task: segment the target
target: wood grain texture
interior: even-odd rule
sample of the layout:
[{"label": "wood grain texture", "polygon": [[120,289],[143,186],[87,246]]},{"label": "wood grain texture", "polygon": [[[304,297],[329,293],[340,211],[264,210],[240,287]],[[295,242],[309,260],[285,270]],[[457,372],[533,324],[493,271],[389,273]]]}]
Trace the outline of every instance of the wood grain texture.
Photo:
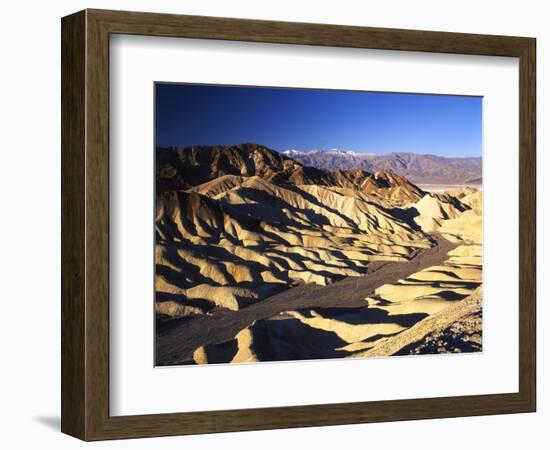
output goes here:
[{"label": "wood grain texture", "polygon": [[87,79],[86,84],[86,193],[85,197],[86,217],[86,264],[88,269],[86,275],[86,368],[87,372],[86,385],[86,440],[108,420],[109,358],[109,164],[109,32],[102,28],[102,22],[87,13],[86,68]]},{"label": "wood grain texture", "polygon": [[519,139],[520,181],[519,204],[519,325],[519,346],[520,392],[531,405],[533,412],[536,408],[536,41],[531,38],[520,58],[520,99],[519,112],[520,122]]},{"label": "wood grain texture", "polygon": [[84,199],[85,189],[85,102],[85,12],[80,12],[62,19],[62,47],[61,51],[62,65],[62,124],[61,135],[62,149],[61,172],[62,177],[61,184],[62,202],[61,206],[62,254],[61,262],[62,268],[62,303],[61,308],[62,318],[61,341],[62,362],[61,379],[62,387],[61,428],[63,432],[79,437],[83,436],[85,428],[83,411],[85,410],[85,316],[84,312],[85,254],[84,247],[85,219]]},{"label": "wood grain texture", "polygon": [[[98,10],[87,10],[62,19],[62,312],[62,431],[85,440],[111,439],[374,422],[534,411],[536,403],[535,280],[535,168],[535,39],[529,38],[309,24]],[[520,63],[520,267],[520,320],[519,392],[507,394],[269,408],[223,411],[113,417],[109,416],[109,36],[113,33],[343,47],[520,57]]]},{"label": "wood grain texture", "polygon": [[397,29],[319,24],[237,19],[199,16],[188,16],[165,14],[118,11],[88,10],[88,16],[100,21],[113,33],[243,41],[256,42],[359,48],[467,54],[474,55],[521,56],[530,38]]}]

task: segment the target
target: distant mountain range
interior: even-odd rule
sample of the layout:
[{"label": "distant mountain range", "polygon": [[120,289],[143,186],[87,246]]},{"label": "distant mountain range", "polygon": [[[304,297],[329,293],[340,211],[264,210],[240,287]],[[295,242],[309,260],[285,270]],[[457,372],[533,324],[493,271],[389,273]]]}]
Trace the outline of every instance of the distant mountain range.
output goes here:
[{"label": "distant mountain range", "polygon": [[284,155],[298,161],[304,165],[327,171],[344,170],[362,170],[370,172],[387,171],[403,176],[415,183],[424,184],[466,184],[477,185],[482,183],[482,157],[444,157],[426,154],[406,153],[393,153],[387,154],[365,153],[333,149],[331,150],[308,151],[290,150],[280,152]]}]

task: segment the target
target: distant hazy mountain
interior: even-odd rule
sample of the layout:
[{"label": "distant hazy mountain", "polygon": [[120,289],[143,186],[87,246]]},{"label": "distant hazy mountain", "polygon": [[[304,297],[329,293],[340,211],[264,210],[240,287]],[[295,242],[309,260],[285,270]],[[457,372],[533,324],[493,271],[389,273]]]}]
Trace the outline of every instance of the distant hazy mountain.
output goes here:
[{"label": "distant hazy mountain", "polygon": [[415,183],[434,184],[481,184],[482,170],[482,157],[443,157],[434,155],[410,153],[394,153],[386,154],[364,153],[334,149],[321,151],[310,151],[288,150],[280,153],[306,165],[331,172],[337,170],[364,170],[369,172],[388,171],[405,177]]}]

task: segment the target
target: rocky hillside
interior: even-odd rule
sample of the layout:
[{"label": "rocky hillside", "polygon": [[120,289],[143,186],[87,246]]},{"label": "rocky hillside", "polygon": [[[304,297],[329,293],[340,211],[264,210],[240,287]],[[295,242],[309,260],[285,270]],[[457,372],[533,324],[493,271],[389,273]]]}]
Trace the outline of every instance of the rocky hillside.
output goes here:
[{"label": "rocky hillside", "polygon": [[[481,218],[482,192],[469,188],[434,194],[424,192],[406,178],[388,171],[342,170],[327,171],[310,167],[258,144],[245,144],[236,146],[170,148],[157,150],[157,184],[155,226],[155,277],[157,332],[156,358],[159,365],[293,360],[317,358],[356,357],[433,352],[476,351],[481,350],[481,314],[480,289],[482,278]],[[459,334],[467,328],[471,340]]]},{"label": "rocky hillside", "polygon": [[204,190],[210,188],[208,183],[213,182],[217,189],[221,189],[220,181],[223,177],[223,187],[228,188],[244,178],[255,176],[279,185],[314,185],[332,188],[348,188],[385,201],[387,207],[419,200],[426,193],[403,177],[383,170],[372,173],[364,170],[340,170],[328,171],[308,166],[259,144],[241,144],[234,146],[196,146],[181,148],[157,148],[156,161],[156,180],[157,192],[184,190],[203,185],[200,189]]},{"label": "rocky hillside", "polygon": [[156,179],[157,191],[169,191],[186,189],[212,180],[222,176],[229,175],[248,177],[253,176],[259,176],[264,179],[278,183],[330,185],[332,181],[325,171],[311,167],[307,167],[296,161],[258,144],[246,143],[234,146],[195,146],[180,148],[159,148],[156,152]]}]

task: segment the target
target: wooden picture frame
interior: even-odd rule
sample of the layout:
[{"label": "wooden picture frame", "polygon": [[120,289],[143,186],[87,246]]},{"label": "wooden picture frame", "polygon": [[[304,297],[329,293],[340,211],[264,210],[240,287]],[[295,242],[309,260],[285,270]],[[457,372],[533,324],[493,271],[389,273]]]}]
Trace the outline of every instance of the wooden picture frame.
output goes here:
[{"label": "wooden picture frame", "polygon": [[[535,76],[535,38],[528,38],[344,26],[99,10],[86,10],[62,18],[62,421],[62,432],[86,440],[114,439],[345,424],[526,412],[535,411],[536,403],[536,268],[535,247],[536,243]],[[519,58],[520,175],[519,230],[519,391],[515,393],[283,407],[133,416],[109,416],[109,35],[123,34],[342,47],[515,57]]]}]

